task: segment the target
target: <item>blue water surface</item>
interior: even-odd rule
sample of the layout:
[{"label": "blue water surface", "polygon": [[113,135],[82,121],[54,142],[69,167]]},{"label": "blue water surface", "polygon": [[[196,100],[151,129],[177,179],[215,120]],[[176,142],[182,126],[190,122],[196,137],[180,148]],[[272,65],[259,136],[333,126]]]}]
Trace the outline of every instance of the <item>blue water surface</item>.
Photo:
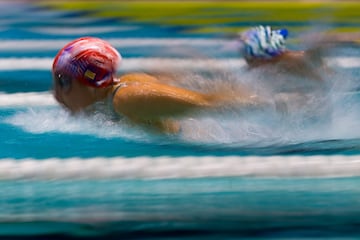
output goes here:
[{"label": "blue water surface", "polygon": [[[284,177],[222,176],[152,179],[85,178],[53,179],[49,177],[42,180],[33,175],[16,178],[7,178],[5,167],[0,182],[0,239],[76,239],[80,238],[101,239],[161,239],[227,239],[250,238],[358,238],[360,234],[359,225],[360,204],[359,175],[347,176]],[[332,123],[305,126],[298,122],[286,123],[277,122],[268,115],[260,121],[257,116],[248,117],[246,121],[237,120],[242,113],[236,113],[232,116],[221,116],[215,120],[205,118],[193,123],[199,130],[179,137],[157,135],[106,120],[106,124],[101,124],[104,119],[101,114],[91,118],[71,116],[58,105],[41,106],[7,105],[0,108],[0,161],[47,161],[51,159],[66,161],[73,158],[87,159],[96,158],[106,159],[110,158],[133,159],[139,157],[150,159],[164,157],[176,163],[178,157],[189,157],[195,160],[204,157],[218,157],[220,162],[225,157],[303,157],[306,162],[308,157],[327,156],[352,157],[360,155],[359,109],[357,105],[359,100],[357,81],[351,88],[333,96],[337,100]],[[107,27],[129,27],[127,31],[119,30],[99,32],[96,36],[106,38],[168,38],[199,37],[176,28],[156,26],[148,24],[122,23],[120,19],[104,19],[90,18],[86,21],[72,22],[65,19],[86,19],[82,13],[51,11],[24,4],[14,6],[9,3],[0,19],[0,41],[17,40],[69,40],[82,35],[75,32],[55,34],[51,31],[40,31],[37,27]],[[0,93],[11,100],[16,93],[51,93],[52,86],[50,66],[46,69],[0,70]],[[119,49],[124,58],[176,57],[178,54],[161,52],[162,47],[130,46]],[[18,51],[1,49],[0,59],[41,57],[50,59],[57,53],[56,49]],[[210,52],[211,57],[224,59],[237,56],[235,52],[223,54],[201,45],[197,50],[201,52]],[[351,46],[335,54],[357,57],[359,51]],[[355,78],[358,69],[349,67],[343,75]],[[205,34],[200,37],[214,38],[219,36]],[[200,131],[206,133],[204,138]],[[55,171],[64,169],[50,169]]]}]

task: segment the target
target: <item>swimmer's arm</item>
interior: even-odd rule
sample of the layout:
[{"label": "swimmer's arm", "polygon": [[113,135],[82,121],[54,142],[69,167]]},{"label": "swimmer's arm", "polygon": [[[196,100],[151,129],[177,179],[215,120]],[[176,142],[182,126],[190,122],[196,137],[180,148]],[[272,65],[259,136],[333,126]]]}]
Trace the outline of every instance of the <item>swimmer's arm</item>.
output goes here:
[{"label": "swimmer's arm", "polygon": [[[226,106],[235,106],[248,108],[249,106],[254,107],[264,106],[264,102],[244,88],[233,88],[225,87],[222,91],[220,87],[214,94],[205,94],[164,84],[154,81],[137,81],[134,83],[127,81],[128,84],[117,91],[113,99],[113,105],[116,112],[127,117],[135,123],[144,124],[168,132],[178,131],[179,127],[174,119],[191,114],[195,114],[202,110],[208,110],[220,108]],[[122,76],[121,80],[126,80]]]},{"label": "swimmer's arm", "polygon": [[313,48],[305,51],[294,51],[288,50],[279,56],[274,57],[270,59],[255,59],[247,62],[250,69],[254,68],[261,67],[268,65],[273,66],[281,70],[282,73],[301,76],[318,81],[323,81],[322,77],[317,70],[324,67],[322,56],[322,49]]},{"label": "swimmer's arm", "polygon": [[131,120],[134,123],[143,126],[148,127],[161,132],[170,133],[175,133],[179,132],[180,128],[179,124],[173,119],[184,116],[191,112],[195,112],[200,109],[211,107],[211,105],[204,95],[199,93],[154,82],[148,83],[140,83],[124,87],[117,91],[113,99],[113,104],[115,111]]},{"label": "swimmer's arm", "polygon": [[320,70],[331,71],[327,66],[324,61],[323,56],[323,49],[314,47],[314,48],[308,49],[304,51],[288,51],[287,58],[284,59],[283,64],[288,66],[289,73],[307,78],[313,80],[318,81],[319,83],[324,81]]},{"label": "swimmer's arm", "polygon": [[206,99],[205,95],[184,89],[156,83],[149,83],[147,84],[136,84],[124,87],[117,91],[113,99],[114,108],[117,112],[134,119],[153,120],[165,118],[183,116],[191,112],[202,108],[211,107],[211,103]]},{"label": "swimmer's arm", "polygon": [[124,87],[117,91],[113,101],[114,108],[119,113],[134,119],[153,120],[176,117],[180,117],[195,113],[202,110],[207,110],[216,109],[229,106],[246,107],[262,107],[266,101],[261,99],[250,91],[242,87],[233,87],[229,90],[229,86],[222,88],[218,86],[218,90],[212,93],[206,94],[172,86],[153,82],[154,83],[136,84]]},{"label": "swimmer's arm", "polygon": [[305,57],[313,63],[318,64],[323,64],[323,58],[326,53],[330,50],[338,46],[346,44],[351,44],[360,43],[360,32],[345,33],[329,32],[323,32],[325,33],[309,34],[305,35],[301,38],[302,42],[310,47],[305,52]]},{"label": "swimmer's arm", "polygon": [[327,47],[339,44],[349,44],[360,43],[360,32],[348,32],[346,33],[330,32],[328,33],[308,34],[303,36],[302,39],[303,42],[308,45],[312,45],[320,47]]}]

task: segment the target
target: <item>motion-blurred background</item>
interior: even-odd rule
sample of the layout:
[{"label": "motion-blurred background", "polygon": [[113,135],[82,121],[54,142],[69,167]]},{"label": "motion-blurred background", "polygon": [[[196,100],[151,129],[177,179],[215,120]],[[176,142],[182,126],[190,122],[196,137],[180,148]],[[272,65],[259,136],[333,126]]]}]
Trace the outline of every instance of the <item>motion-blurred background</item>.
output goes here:
[{"label": "motion-blurred background", "polygon": [[[234,118],[200,122],[197,126],[202,132],[193,132],[190,139],[159,138],[109,123],[99,127],[99,119],[72,118],[56,104],[51,95],[51,63],[57,51],[72,39],[88,35],[108,39],[121,53],[124,60],[120,70],[125,72],[153,68],[194,67],[193,58],[204,57],[214,59],[236,69],[243,65],[236,50],[226,48],[238,31],[261,24],[290,30],[288,48],[302,49],[299,38],[304,33],[315,33],[319,31],[358,32],[360,24],[360,1],[130,1],[102,0],[34,1],[1,0],[0,5],[0,239],[27,238],[31,239],[92,238],[116,239],[157,238],[219,239],[245,237],[271,238],[324,237],[358,237],[360,202],[358,165],[359,148],[358,97],[337,107],[335,125],[328,133],[315,126],[305,127],[290,124],[278,129],[260,127],[252,123],[251,118],[243,123]],[[357,79],[359,61],[357,48],[343,49],[340,55],[348,58],[338,63],[353,79]]]}]

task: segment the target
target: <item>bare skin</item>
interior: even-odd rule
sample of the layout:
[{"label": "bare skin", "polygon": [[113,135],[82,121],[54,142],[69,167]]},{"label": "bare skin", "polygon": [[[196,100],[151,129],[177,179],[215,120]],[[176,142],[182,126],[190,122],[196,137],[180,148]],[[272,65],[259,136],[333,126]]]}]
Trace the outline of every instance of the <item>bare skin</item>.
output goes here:
[{"label": "bare skin", "polygon": [[[166,83],[153,76],[141,73],[134,73],[121,76],[119,83],[118,79],[114,79],[114,84],[104,88],[97,88],[84,85],[75,79],[70,79],[67,85],[54,77],[54,95],[57,101],[67,109],[74,113],[78,112],[97,102],[112,98],[114,111],[121,115],[126,117],[135,124],[147,127],[161,132],[174,133],[179,132],[180,128],[177,120],[182,117],[198,113],[199,111],[216,109],[234,105],[238,107],[257,106],[263,107],[267,105],[266,101],[261,100],[249,90],[241,87],[238,90],[226,85],[220,87],[216,86],[216,91],[208,93],[204,93],[174,86],[170,82]],[[304,74],[314,79],[321,81],[321,77],[317,72],[318,68],[314,64],[322,65],[322,60],[320,48],[316,48],[306,51],[290,51],[286,52],[280,56],[270,60],[248,60],[249,67],[257,67],[267,65],[276,64],[286,72],[300,74]]]},{"label": "bare skin", "polygon": [[353,33],[328,33],[308,35],[303,37],[302,41],[311,46],[309,49],[302,51],[298,51],[288,50],[276,57],[269,59],[245,59],[250,69],[252,69],[267,66],[275,66],[280,72],[299,76],[307,79],[319,81],[323,81],[322,72],[331,72],[324,62],[324,53],[332,48],[342,44],[352,44],[357,43],[360,38],[360,32],[355,32]]},{"label": "bare skin", "polygon": [[248,92],[244,91],[236,96],[228,93],[231,91],[206,94],[166,84],[154,77],[143,73],[133,73],[121,76],[119,83],[106,88],[94,88],[86,86],[73,78],[71,87],[65,91],[55,79],[54,92],[55,99],[67,109],[74,113],[78,112],[94,103],[98,101],[102,101],[110,95],[114,94],[113,99],[113,105],[115,112],[126,117],[133,123],[162,132],[171,133],[176,133],[180,130],[180,126],[175,119],[192,114],[201,110],[209,110],[233,104],[246,105],[254,105],[261,104],[258,98]]},{"label": "bare skin", "polygon": [[287,51],[276,57],[269,59],[245,59],[250,69],[265,66],[276,66],[283,73],[291,74],[319,81],[323,80],[319,72],[319,68],[325,67],[319,52],[317,52],[314,50],[307,51]]},{"label": "bare skin", "polygon": [[[316,107],[321,107],[318,112],[325,109],[326,115],[331,107],[326,100],[326,93],[331,83],[331,78],[328,78],[335,72],[328,67],[324,60],[324,56],[329,53],[332,49],[342,45],[353,44],[359,44],[360,32],[352,33],[329,33],[315,34],[303,36],[301,40],[310,47],[306,50],[300,51],[287,50],[278,56],[268,59],[245,58],[249,69],[261,69],[261,73],[268,79],[271,75],[275,81],[271,81],[269,85],[274,87],[274,99],[277,104],[277,111],[286,115],[292,111],[296,111],[304,107],[313,109],[312,97],[317,95],[318,99]],[[288,78],[293,75],[295,78]]]}]

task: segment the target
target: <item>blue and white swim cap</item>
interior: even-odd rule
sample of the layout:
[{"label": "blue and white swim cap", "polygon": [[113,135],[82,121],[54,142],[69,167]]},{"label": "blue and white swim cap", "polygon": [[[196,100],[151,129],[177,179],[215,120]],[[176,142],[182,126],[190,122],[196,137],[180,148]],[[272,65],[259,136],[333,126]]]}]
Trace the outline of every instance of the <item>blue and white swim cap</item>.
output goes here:
[{"label": "blue and white swim cap", "polygon": [[241,33],[239,37],[239,41],[243,44],[241,49],[243,53],[245,58],[269,59],[273,57],[277,56],[283,53],[286,49],[285,44],[285,40],[288,35],[287,29],[271,30],[271,26],[258,26]]}]

